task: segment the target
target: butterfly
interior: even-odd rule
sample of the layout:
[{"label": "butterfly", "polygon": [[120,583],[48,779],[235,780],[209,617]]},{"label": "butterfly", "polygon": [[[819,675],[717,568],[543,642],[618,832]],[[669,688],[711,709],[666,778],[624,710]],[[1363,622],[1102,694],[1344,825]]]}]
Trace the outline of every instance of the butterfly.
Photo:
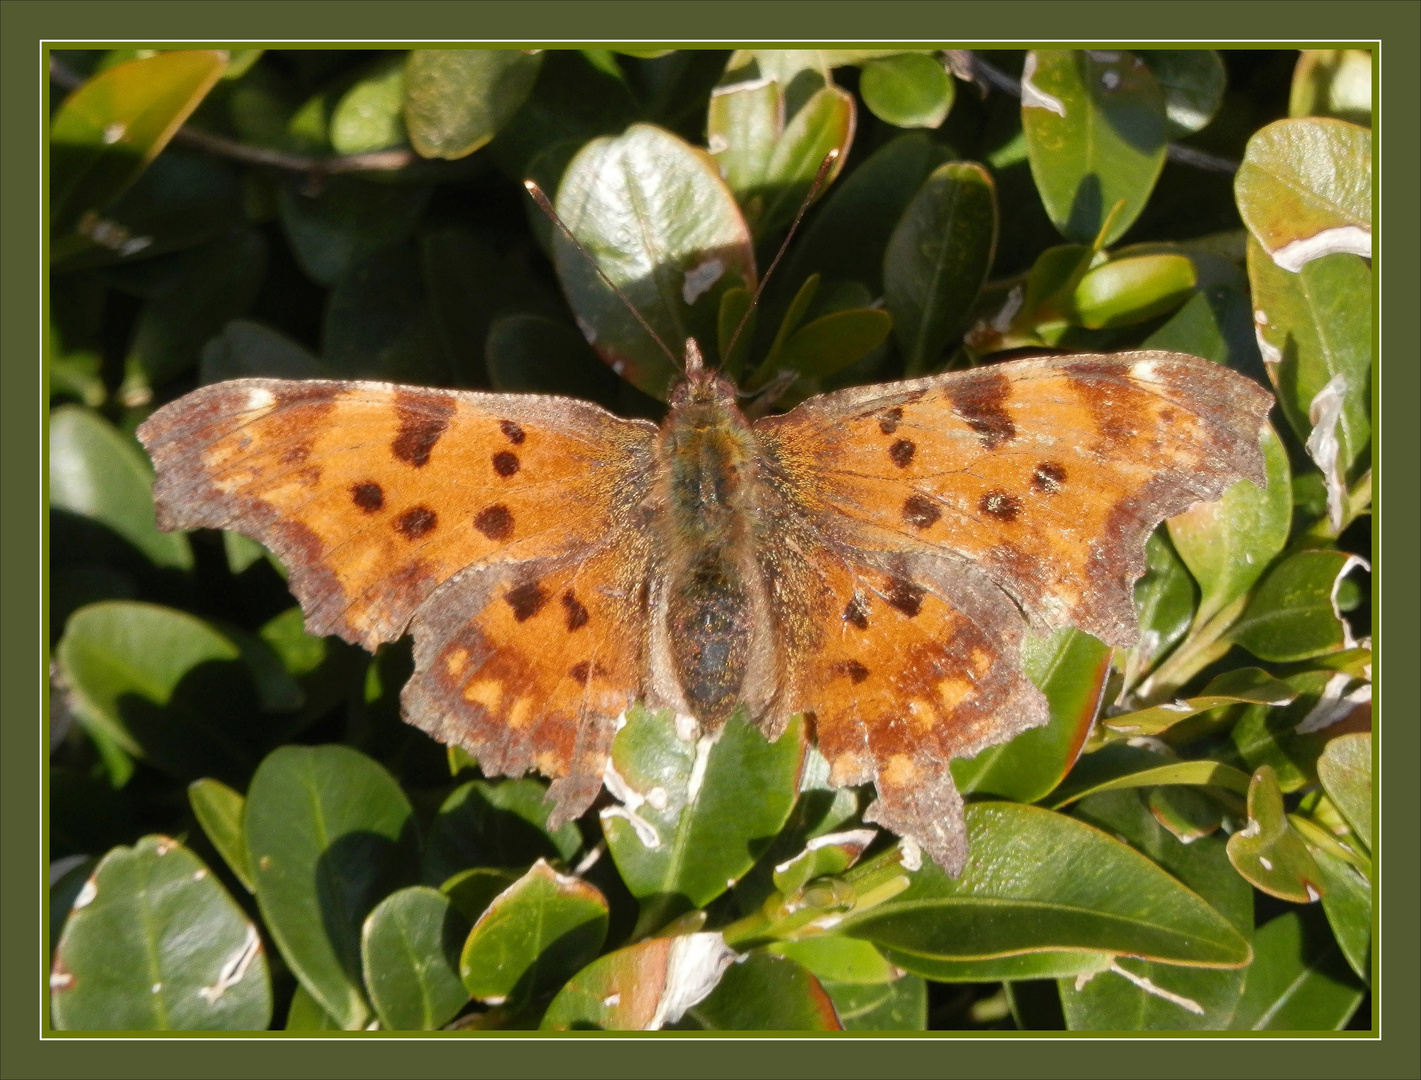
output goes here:
[{"label": "butterfly", "polygon": [[600,791],[619,717],[636,701],[674,712],[693,735],[715,735],[738,708],[771,740],[803,713],[839,787],[873,782],[877,796],[864,817],[916,842],[955,877],[968,856],[962,802],[947,765],[1048,721],[1046,699],[1022,672],[1022,635],[1071,625],[1121,647],[1138,636],[1131,586],[1144,570],[1144,540],[1159,522],[1245,478],[1265,484],[1259,438],[1273,399],[1260,385],[1224,367],[1187,355],[1157,351],[1028,359],[813,396],[786,413],[747,420],[732,382],[704,366],[693,341],[663,423],[620,418],[594,404],[562,397],[449,390],[355,381],[241,379],[205,386],[156,411],[137,431],[157,467],[155,494],[160,528],[226,528],[254,537],[281,557],[309,629],[371,648],[411,632],[416,670],[401,694],[404,718],[442,742],[467,748],[487,775],[547,775],[554,827],[587,811]]}]

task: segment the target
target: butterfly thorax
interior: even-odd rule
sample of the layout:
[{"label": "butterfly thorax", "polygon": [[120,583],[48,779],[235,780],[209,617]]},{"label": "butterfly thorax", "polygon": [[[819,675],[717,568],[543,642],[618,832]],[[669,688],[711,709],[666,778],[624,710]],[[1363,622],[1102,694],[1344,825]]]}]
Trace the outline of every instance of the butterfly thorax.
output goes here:
[{"label": "butterfly thorax", "polygon": [[736,403],[734,386],[718,376],[697,374],[679,387],[661,431],[665,552],[668,558],[664,611],[672,668],[687,705],[702,724],[717,729],[736,707],[750,662],[755,622],[753,612],[762,590],[753,553],[753,518],[758,454],[753,430]]}]

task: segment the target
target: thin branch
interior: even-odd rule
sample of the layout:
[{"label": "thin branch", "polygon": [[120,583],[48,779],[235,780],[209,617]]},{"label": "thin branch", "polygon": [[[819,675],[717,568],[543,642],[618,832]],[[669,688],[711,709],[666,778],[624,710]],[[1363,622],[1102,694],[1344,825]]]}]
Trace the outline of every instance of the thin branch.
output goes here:
[{"label": "thin branch", "polygon": [[[184,125],[174,136],[173,141],[232,160],[254,165],[265,166],[306,174],[313,178],[346,173],[374,171],[395,171],[423,160],[410,149],[400,148],[337,156],[318,156],[294,153],[255,146]],[[70,92],[83,84],[84,79],[50,55],[49,75],[52,83]]]}]

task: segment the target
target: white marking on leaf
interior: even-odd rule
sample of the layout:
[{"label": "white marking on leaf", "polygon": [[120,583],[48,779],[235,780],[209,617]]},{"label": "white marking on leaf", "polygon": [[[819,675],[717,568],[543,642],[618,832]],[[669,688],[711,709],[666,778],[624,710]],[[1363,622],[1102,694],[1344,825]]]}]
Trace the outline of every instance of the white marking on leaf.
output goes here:
[{"label": "white marking on leaf", "polygon": [[646,801],[649,806],[659,811],[663,811],[667,808],[668,802],[668,795],[665,789],[659,786],[655,786],[646,793]]},{"label": "white marking on leaf", "polygon": [[1028,51],[1021,80],[1022,102],[1023,108],[1043,108],[1063,118],[1067,117],[1064,103],[1060,99],[1041,90],[1032,82],[1036,69],[1036,54]]},{"label": "white marking on leaf", "polygon": [[1355,709],[1372,701],[1372,688],[1370,683],[1362,683],[1347,692],[1347,687],[1353,680],[1348,674],[1338,673],[1329,677],[1317,702],[1295,728],[1295,732],[1300,735],[1313,734],[1349,717]]},{"label": "white marking on leaf", "polygon": [[1344,373],[1338,373],[1315,395],[1309,407],[1309,418],[1314,426],[1306,442],[1306,449],[1323,474],[1326,484],[1329,521],[1336,532],[1342,528],[1346,488],[1342,470],[1345,464],[1339,461],[1340,453],[1339,426],[1349,387]]},{"label": "white marking on leaf", "polygon": [[621,996],[618,992],[609,995],[602,1000],[602,1006],[605,1008],[612,1008],[620,1004]]},{"label": "white marking on leaf", "polygon": [[695,801],[704,782],[710,751],[718,740],[718,736],[706,735],[697,741],[695,755],[687,787],[686,802],[691,803]]},{"label": "white marking on leaf", "polygon": [[717,986],[725,970],[736,958],[736,953],[726,945],[721,933],[708,932],[684,935],[673,939],[669,950],[665,982],[655,1011],[645,1030],[658,1030],[668,1024],[675,1024],[687,1010],[706,998]]},{"label": "white marking on leaf", "polygon": [[127,126],[121,122],[113,122],[103,128],[102,137],[103,142],[107,145],[111,145],[117,142],[124,137],[127,132]]},{"label": "white marking on leaf", "polygon": [[211,987],[201,987],[197,994],[210,1004],[215,1003],[227,990],[241,982],[261,948],[260,937],[254,925],[248,922],[246,935],[241,946],[223,965],[219,971],[217,980]]},{"label": "white marking on leaf", "polygon": [[1358,647],[1358,642],[1354,637],[1349,623],[1344,617],[1339,607],[1339,593],[1343,580],[1352,569],[1359,567],[1370,572],[1371,568],[1370,564],[1367,560],[1355,555],[1350,555],[1341,567],[1333,584],[1330,597],[1332,608],[1335,616],[1342,626],[1344,633],[1344,648],[1350,649]]},{"label": "white marking on leaf", "polygon": [[768,76],[763,76],[758,78],[741,81],[715,87],[711,92],[711,97],[715,97],[730,93],[755,90],[765,87],[776,80]]},{"label": "white marking on leaf", "polygon": [[1259,862],[1263,867],[1266,870],[1271,872],[1274,868],[1273,863],[1263,855],[1258,856]]},{"label": "white marking on leaf", "polygon": [[578,327],[585,339],[589,344],[594,344],[597,338],[596,330],[595,326],[580,315],[575,315],[575,320]]},{"label": "white marking on leaf", "polygon": [[50,974],[49,983],[50,988],[54,990],[63,990],[68,988],[74,983],[74,976],[69,971],[55,971]]},{"label": "white marking on leaf", "polygon": [[607,849],[605,839],[599,841],[575,867],[575,873],[582,876],[595,865],[605,853]]},{"label": "white marking on leaf", "polygon": [[693,304],[719,281],[725,271],[724,261],[717,257],[710,257],[694,267],[686,271],[683,279],[682,298],[688,305]]},{"label": "white marking on leaf", "polygon": [[718,155],[728,149],[730,144],[723,136],[718,133],[711,133],[708,139],[707,146],[708,152],[714,155]]},{"label": "white marking on leaf", "polygon": [[1305,882],[1305,889],[1309,897],[1310,901],[1315,902],[1322,898],[1322,894],[1309,882]]},{"label": "white marking on leaf", "polygon": [[1370,230],[1354,225],[1348,225],[1324,229],[1309,237],[1295,240],[1272,253],[1272,260],[1281,268],[1297,274],[1308,262],[1328,255],[1340,253],[1352,253],[1370,259],[1372,255],[1372,235]]},{"label": "white marking on leaf", "polygon": [[97,890],[95,879],[91,876],[81,888],[73,903],[71,910],[78,910],[84,908],[96,898]]},{"label": "white marking on leaf", "polygon": [[1255,838],[1261,835],[1261,824],[1255,819],[1250,817],[1246,825],[1237,835],[1247,838]]},{"label": "white marking on leaf", "polygon": [[1179,1006],[1197,1015],[1204,1015],[1205,1009],[1194,1000],[1174,993],[1156,985],[1148,978],[1129,971],[1113,961],[1109,970],[1151,995]]},{"label": "white marking on leaf", "polygon": [[605,807],[598,816],[604,821],[614,818],[622,818],[628,821],[639,841],[650,851],[660,847],[661,841],[655,826],[636,812],[645,802],[644,796],[633,788],[618,772],[609,757],[605,768],[603,782],[608,792],[623,805]]}]

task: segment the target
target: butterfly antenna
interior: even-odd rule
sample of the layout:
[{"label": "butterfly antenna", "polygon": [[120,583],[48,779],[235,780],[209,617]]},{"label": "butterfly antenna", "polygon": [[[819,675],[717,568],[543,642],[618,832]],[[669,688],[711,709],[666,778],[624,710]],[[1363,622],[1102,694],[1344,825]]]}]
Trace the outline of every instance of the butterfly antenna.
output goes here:
[{"label": "butterfly antenna", "polygon": [[602,269],[593,255],[573,233],[560,217],[539,185],[530,178],[522,181],[529,194],[541,209],[583,256],[604,282],[621,301],[639,324],[657,344],[676,367],[680,368],[681,362],[626,295]]},{"label": "butterfly antenna", "polygon": [[783,257],[805,214],[823,185],[829,171],[839,157],[840,150],[834,147],[825,155],[786,235],[770,265],[761,279],[750,303],[735,330],[726,349],[722,362],[733,353],[734,346],[759,302],[767,283]]}]

